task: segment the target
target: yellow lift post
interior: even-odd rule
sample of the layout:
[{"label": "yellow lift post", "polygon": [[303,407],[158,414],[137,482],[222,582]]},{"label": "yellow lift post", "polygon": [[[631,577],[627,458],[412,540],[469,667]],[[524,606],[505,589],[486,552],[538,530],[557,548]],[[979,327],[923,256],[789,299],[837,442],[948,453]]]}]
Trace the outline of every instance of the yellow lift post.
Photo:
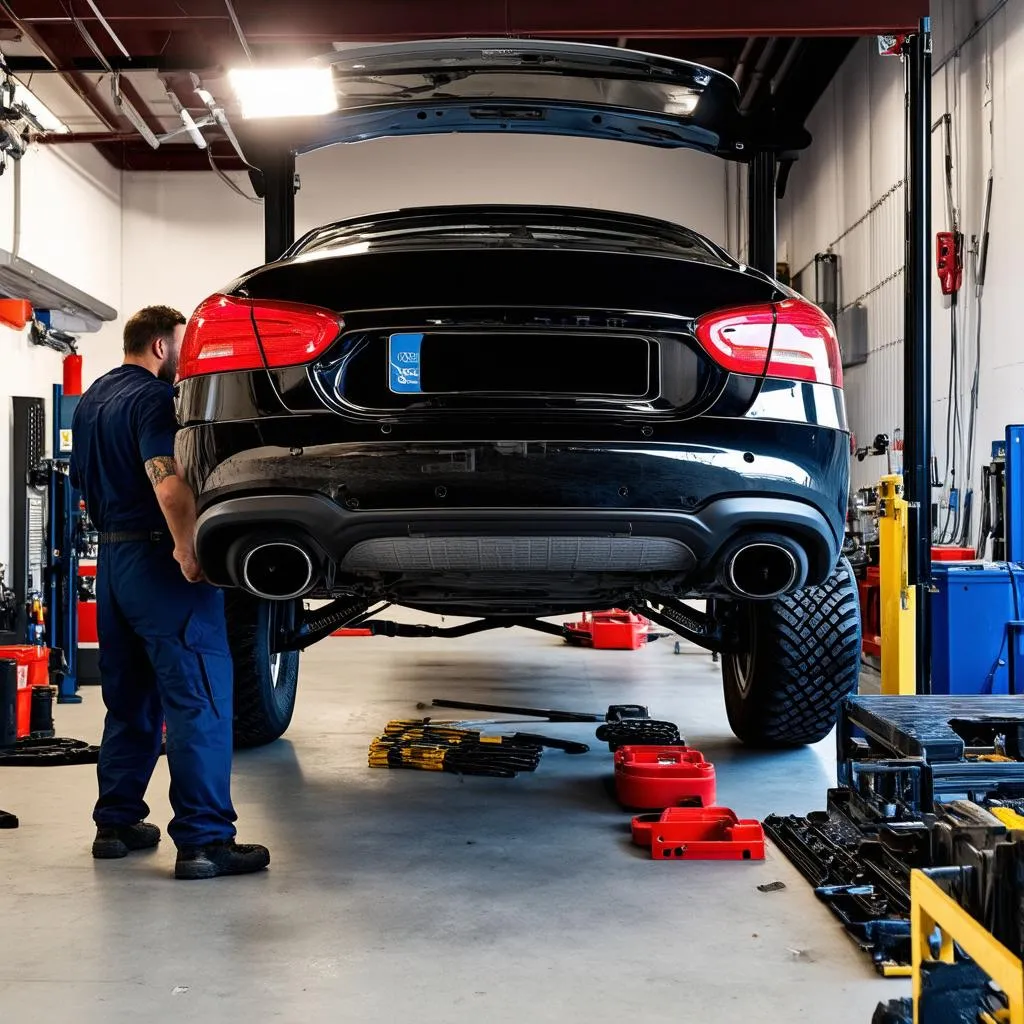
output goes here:
[{"label": "yellow lift post", "polygon": [[[911,875],[911,931],[912,939],[914,1024],[928,1024],[928,1020],[919,1014],[922,989],[922,964],[937,960],[953,963],[956,948],[967,955],[1003,991],[1008,1006],[996,1016],[982,1012],[978,1020],[996,1024],[1024,1024],[1024,966],[1019,958],[1002,944],[922,871],[914,870]],[[940,936],[939,952],[937,958],[932,951],[932,940],[937,929]]]},{"label": "yellow lift post", "polygon": [[908,586],[908,504],[903,495],[902,476],[887,475],[881,478],[878,491],[879,541],[879,580],[881,647],[881,694],[886,695],[913,695],[916,691],[916,673],[915,588]]}]

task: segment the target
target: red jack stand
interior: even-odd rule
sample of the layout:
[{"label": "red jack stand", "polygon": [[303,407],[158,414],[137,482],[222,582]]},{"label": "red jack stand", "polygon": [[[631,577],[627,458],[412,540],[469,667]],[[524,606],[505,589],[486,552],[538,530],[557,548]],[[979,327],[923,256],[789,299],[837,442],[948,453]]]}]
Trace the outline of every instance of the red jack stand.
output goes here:
[{"label": "red jack stand", "polygon": [[566,641],[571,644],[607,650],[637,650],[647,642],[650,622],[641,615],[617,609],[584,614],[577,622],[563,623],[567,632]]},{"label": "red jack stand", "polygon": [[763,860],[765,856],[765,841],[763,828],[757,820],[740,820],[731,809],[718,807],[702,808],[668,808],[660,814],[641,815],[633,818],[632,827],[633,839],[636,844],[650,847],[652,859],[679,860]]}]

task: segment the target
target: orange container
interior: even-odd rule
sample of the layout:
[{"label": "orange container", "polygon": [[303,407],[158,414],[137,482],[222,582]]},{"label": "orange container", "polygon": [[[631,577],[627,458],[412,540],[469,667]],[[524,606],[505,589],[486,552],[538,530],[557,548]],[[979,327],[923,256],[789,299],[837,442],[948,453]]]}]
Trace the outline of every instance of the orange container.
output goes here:
[{"label": "orange container", "polygon": [[17,667],[17,682],[16,713],[17,735],[19,739],[27,737],[30,733],[32,692],[33,687],[49,685],[49,648],[31,645],[0,646],[0,659],[16,661]]}]

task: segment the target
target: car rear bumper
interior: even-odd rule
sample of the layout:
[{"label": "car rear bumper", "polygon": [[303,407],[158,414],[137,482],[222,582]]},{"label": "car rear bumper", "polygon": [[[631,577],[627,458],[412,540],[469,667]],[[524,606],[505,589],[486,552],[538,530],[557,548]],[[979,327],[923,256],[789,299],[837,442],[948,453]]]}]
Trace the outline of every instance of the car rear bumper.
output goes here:
[{"label": "car rear bumper", "polygon": [[391,574],[470,572],[668,574],[691,580],[701,592],[715,575],[717,554],[741,533],[777,532],[797,540],[808,554],[808,583],[823,581],[838,557],[843,533],[849,441],[844,432],[803,425],[774,424],[769,437],[760,437],[756,455],[741,445],[698,443],[652,444],[549,442],[401,443],[327,444],[298,449],[256,446],[222,459],[206,476],[201,496],[196,549],[211,580],[228,586],[238,581],[228,550],[240,536],[294,536],[312,550],[338,590],[349,580]]}]

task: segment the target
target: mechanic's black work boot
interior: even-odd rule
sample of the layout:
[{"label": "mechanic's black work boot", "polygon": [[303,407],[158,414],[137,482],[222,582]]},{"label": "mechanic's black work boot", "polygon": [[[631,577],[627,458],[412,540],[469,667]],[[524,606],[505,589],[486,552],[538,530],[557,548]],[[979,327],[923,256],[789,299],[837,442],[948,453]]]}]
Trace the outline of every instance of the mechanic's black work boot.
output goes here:
[{"label": "mechanic's black work boot", "polygon": [[107,826],[98,827],[92,850],[93,857],[97,859],[117,859],[125,857],[129,852],[153,848],[160,842],[161,832],[157,826],[144,822],[131,825]]},{"label": "mechanic's black work boot", "polygon": [[198,847],[181,847],[178,852],[175,871],[176,879],[192,880],[207,879],[225,875],[237,875],[251,873],[267,868],[271,860],[268,849],[260,845],[238,844],[233,841],[225,841]]}]

